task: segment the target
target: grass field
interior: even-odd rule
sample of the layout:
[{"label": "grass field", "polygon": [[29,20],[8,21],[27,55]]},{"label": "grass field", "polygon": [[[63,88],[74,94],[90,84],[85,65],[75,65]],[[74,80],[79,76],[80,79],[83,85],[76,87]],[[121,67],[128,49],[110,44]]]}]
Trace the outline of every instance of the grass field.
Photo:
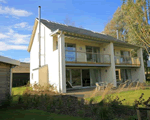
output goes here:
[{"label": "grass field", "polygon": [[26,89],[26,88],[33,89],[29,87],[21,86],[23,87],[13,87],[12,90],[13,95],[22,95],[23,93]]},{"label": "grass field", "polygon": [[0,120],[61,120],[59,119],[66,120],[90,120],[92,119],[86,118],[76,117],[65,115],[63,115],[45,112],[41,110],[27,110],[15,109],[17,110],[11,109],[0,109]]},{"label": "grass field", "polygon": [[[117,96],[121,99],[119,100],[125,99],[127,100],[123,101],[123,105],[127,105],[132,106],[136,98],[137,100],[141,95],[143,92],[144,94],[143,98],[146,100],[150,97],[150,89],[146,89],[144,90],[137,90],[127,91],[118,93],[110,94],[115,97],[114,98]],[[93,97],[94,101],[99,102],[101,101],[101,96],[95,96],[97,97]],[[92,98],[87,98],[87,100],[90,100]]]}]

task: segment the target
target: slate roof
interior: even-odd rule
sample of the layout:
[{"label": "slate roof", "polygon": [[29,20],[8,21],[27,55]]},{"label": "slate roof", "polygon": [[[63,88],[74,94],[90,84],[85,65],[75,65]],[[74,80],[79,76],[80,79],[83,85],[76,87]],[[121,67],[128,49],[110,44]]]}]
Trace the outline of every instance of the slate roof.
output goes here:
[{"label": "slate roof", "polygon": [[102,33],[92,32],[94,31],[84,29],[71,26],[70,26],[63,24],[53,22],[43,19],[41,19],[41,23],[42,23],[52,31],[54,31],[58,29],[62,31],[64,31],[78,34],[85,35],[98,38],[105,39],[105,40],[117,42],[122,43],[127,43],[125,42],[115,38],[108,35],[100,34]]}]

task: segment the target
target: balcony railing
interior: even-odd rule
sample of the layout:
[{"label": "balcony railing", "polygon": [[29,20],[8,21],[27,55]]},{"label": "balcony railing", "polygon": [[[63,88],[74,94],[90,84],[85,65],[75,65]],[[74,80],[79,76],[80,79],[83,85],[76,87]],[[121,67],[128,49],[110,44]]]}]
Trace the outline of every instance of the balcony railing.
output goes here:
[{"label": "balcony railing", "polygon": [[65,54],[65,58],[66,62],[81,62],[85,63],[83,62],[92,63],[110,63],[110,55],[106,54],[93,53],[89,52],[85,52],[71,51],[66,51]]},{"label": "balcony railing", "polygon": [[138,57],[129,57],[119,56],[115,56],[115,63],[118,64],[126,65],[124,64],[129,65],[140,65],[140,58]]}]

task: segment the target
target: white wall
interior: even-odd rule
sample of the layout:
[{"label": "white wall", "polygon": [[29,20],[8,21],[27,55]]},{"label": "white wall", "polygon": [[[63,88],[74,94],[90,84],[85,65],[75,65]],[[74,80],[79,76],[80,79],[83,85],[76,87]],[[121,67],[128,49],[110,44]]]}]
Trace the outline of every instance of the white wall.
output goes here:
[{"label": "white wall", "polygon": [[36,79],[38,78],[34,77],[33,78],[32,80],[32,73],[33,75],[33,76],[37,76],[35,75],[34,74],[33,69],[40,67],[39,66],[39,47],[38,32],[38,25],[37,27],[37,31],[36,29],[35,35],[31,49],[30,54],[30,82],[31,84],[35,82],[33,81],[37,81],[38,82]]},{"label": "white wall", "polygon": [[33,73],[33,78],[34,79],[30,80],[30,84],[33,85],[36,83],[39,83],[39,70],[37,69],[38,70],[33,70],[31,75],[30,73],[31,78]]},{"label": "white wall", "polygon": [[[53,51],[53,38],[54,37],[50,36],[51,30],[46,27],[41,23],[41,55],[42,53],[41,58],[41,66],[45,65],[46,63],[48,66],[48,75],[49,83],[51,84],[55,84],[57,87],[58,90],[58,51]],[[30,83],[32,84],[36,81],[38,84],[39,82],[39,77],[38,79],[39,75],[37,71],[39,70],[37,70],[34,71],[32,70],[39,67],[39,49],[38,32],[38,25],[37,27],[37,31],[36,29],[35,35],[32,46],[30,53]],[[32,72],[33,74],[33,80],[32,77]],[[45,53],[45,57],[44,55]]]}]

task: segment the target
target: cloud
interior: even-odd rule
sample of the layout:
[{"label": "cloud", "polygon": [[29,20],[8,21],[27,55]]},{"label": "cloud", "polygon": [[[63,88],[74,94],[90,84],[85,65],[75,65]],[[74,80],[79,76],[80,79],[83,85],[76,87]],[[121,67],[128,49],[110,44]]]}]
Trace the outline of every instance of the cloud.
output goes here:
[{"label": "cloud", "polygon": [[13,50],[11,49],[15,50],[27,50],[27,46],[23,45],[14,45],[8,44],[4,42],[2,42],[0,40],[0,47],[1,45],[0,50],[1,51]]},{"label": "cloud", "polygon": [[20,28],[18,29],[23,28],[28,30],[32,30],[32,26],[31,26],[26,22],[22,22],[17,24],[16,25],[15,23],[14,28]]},{"label": "cloud", "polygon": [[24,62],[30,63],[28,62],[30,62],[30,58],[21,58],[23,59],[19,59],[19,61]]},{"label": "cloud", "polygon": [[30,39],[30,35],[28,34],[20,34],[17,32],[15,32],[11,27],[9,28],[8,28],[7,32],[6,32],[1,35],[0,33],[0,37],[3,41],[4,39],[7,43],[10,42],[8,43],[19,44],[28,44]]},{"label": "cloud", "polygon": [[2,33],[0,33],[0,39],[9,38],[9,36]]},{"label": "cloud", "polygon": [[22,17],[26,17],[32,15],[32,13],[25,10],[22,10],[13,8],[0,6],[0,14],[6,14],[14,16]]},{"label": "cloud", "polygon": [[0,2],[5,3],[7,3],[6,0],[0,0]]}]

